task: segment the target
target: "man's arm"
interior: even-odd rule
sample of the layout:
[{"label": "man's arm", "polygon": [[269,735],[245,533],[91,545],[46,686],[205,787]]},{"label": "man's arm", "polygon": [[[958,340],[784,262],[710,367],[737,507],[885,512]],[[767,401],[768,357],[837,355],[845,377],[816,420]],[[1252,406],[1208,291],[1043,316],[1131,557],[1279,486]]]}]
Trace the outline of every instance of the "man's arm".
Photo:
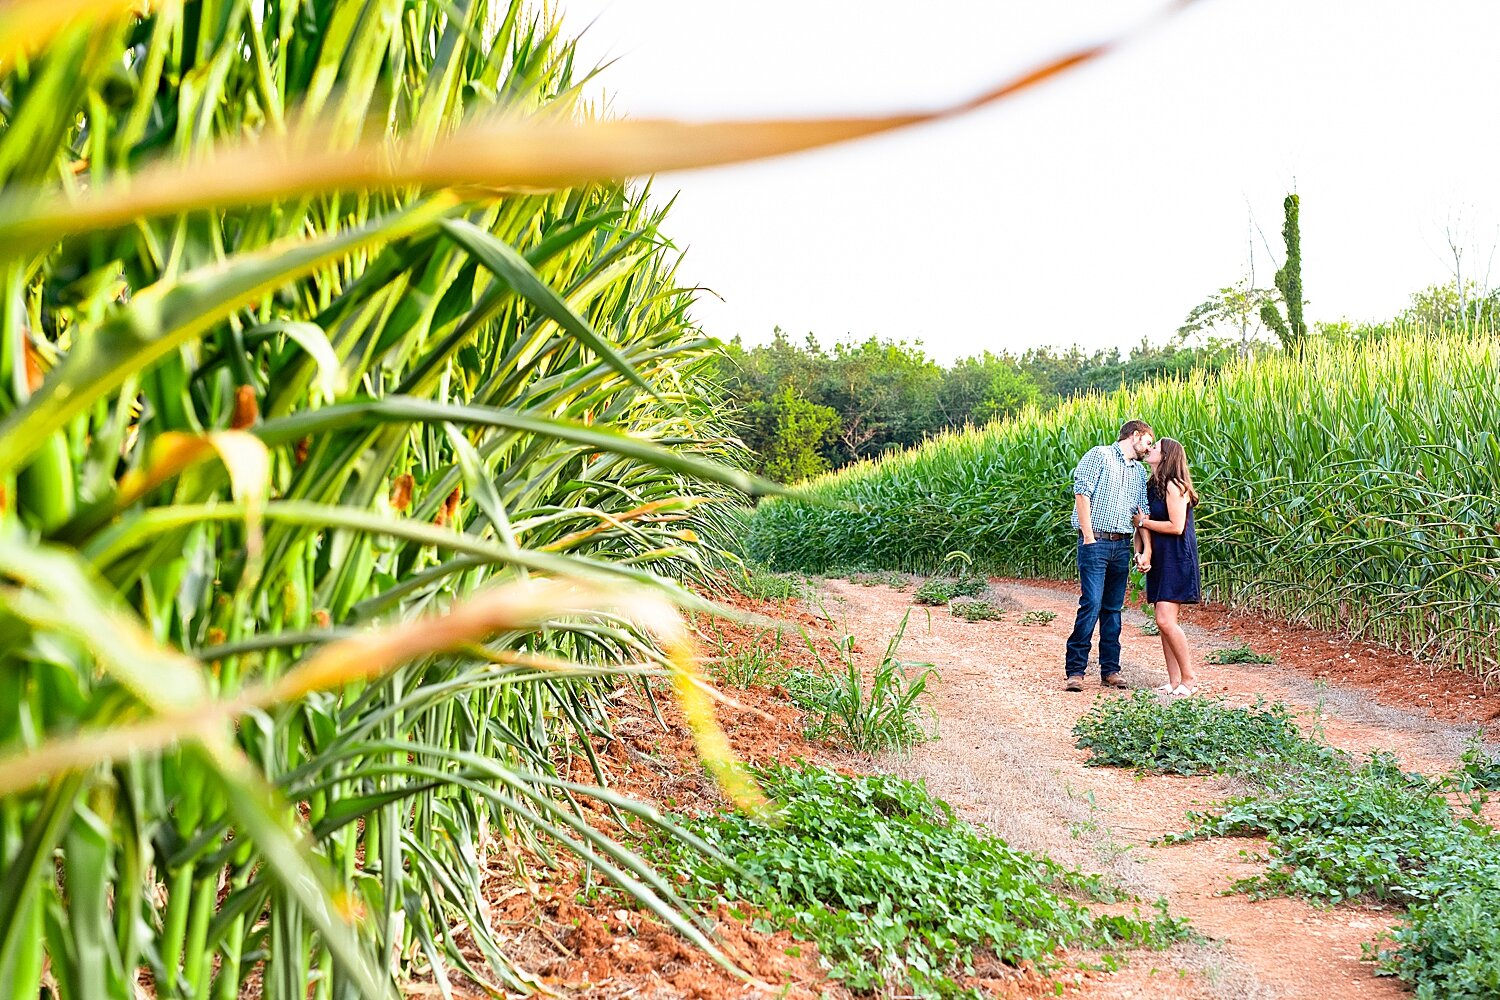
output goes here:
[{"label": "man's arm", "polygon": [[1079,528],[1084,544],[1093,544],[1095,540],[1091,518],[1091,497],[1098,484],[1102,469],[1102,462],[1096,452],[1091,450],[1083,458],[1075,469],[1073,477],[1074,482],[1075,508],[1078,518]]},{"label": "man's arm", "polygon": [[1091,503],[1089,495],[1080,493],[1075,495],[1075,509],[1078,515],[1080,530],[1084,545],[1094,544],[1095,538],[1091,521]]}]

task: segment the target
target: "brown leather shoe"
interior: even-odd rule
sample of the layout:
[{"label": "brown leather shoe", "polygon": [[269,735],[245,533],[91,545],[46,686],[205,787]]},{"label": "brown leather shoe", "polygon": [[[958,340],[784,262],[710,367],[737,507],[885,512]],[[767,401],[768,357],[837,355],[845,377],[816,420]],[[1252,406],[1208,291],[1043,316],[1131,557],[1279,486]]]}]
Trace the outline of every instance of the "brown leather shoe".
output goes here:
[{"label": "brown leather shoe", "polygon": [[1065,685],[1065,690],[1072,692],[1079,692],[1083,691],[1083,685],[1082,678],[1075,676],[1071,676],[1067,678]]},{"label": "brown leather shoe", "polygon": [[1105,687],[1124,689],[1128,689],[1129,685],[1120,677],[1118,671],[1101,677],[1101,685]]}]

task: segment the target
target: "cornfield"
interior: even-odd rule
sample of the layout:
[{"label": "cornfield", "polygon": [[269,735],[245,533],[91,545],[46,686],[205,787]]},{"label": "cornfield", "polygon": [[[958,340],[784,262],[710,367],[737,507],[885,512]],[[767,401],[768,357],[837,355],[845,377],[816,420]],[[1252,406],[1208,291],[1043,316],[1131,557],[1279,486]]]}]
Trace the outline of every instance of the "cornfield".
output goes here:
[{"label": "cornfield", "polygon": [[200,998],[393,996],[402,977],[423,977],[447,995],[459,975],[493,993],[528,990],[529,976],[507,959],[480,894],[487,870],[568,850],[709,951],[707,927],[641,859],[583,822],[582,797],[654,822],[651,811],[604,791],[561,781],[558,762],[606,730],[609,691],[667,677],[698,727],[710,766],[725,762],[675,606],[703,606],[682,586],[721,565],[727,503],[752,489],[696,375],[705,351],[646,190],[605,183],[542,193],[317,182],[318,157],[391,141],[391,157],[445,142],[482,113],[545,122],[583,120],[569,45],[518,4],[346,3],[227,0],[68,20],[76,4],[11,4],[0,32],[0,754],[0,996],[92,999],[143,996]]},{"label": "cornfield", "polygon": [[1088,447],[1110,442],[1122,421],[1139,416],[1184,443],[1203,499],[1198,515],[1205,584],[1212,597],[1411,650],[1422,657],[1452,662],[1489,680],[1500,676],[1500,343],[1410,331],[1370,347],[1324,345],[1300,359],[1280,355],[1246,362],[1215,377],[1197,376],[1074,400],[1047,412],[1032,409],[1002,423],[943,436],[913,450],[839,471],[807,486],[808,502],[777,499],[761,502],[748,528],[749,552],[775,569],[936,571],[951,552],[966,551],[978,567],[1000,574],[1065,577],[1075,573],[1070,471]]}]

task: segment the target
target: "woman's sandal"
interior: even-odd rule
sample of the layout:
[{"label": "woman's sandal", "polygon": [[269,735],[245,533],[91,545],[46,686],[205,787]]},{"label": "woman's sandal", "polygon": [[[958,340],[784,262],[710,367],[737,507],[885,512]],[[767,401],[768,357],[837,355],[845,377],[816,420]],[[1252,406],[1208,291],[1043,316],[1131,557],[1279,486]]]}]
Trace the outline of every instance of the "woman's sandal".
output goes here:
[{"label": "woman's sandal", "polygon": [[1196,687],[1190,687],[1186,685],[1180,685],[1170,693],[1177,696],[1190,696],[1196,693]]},{"label": "woman's sandal", "polygon": [[1153,691],[1160,694],[1171,694],[1175,693],[1175,689],[1172,684],[1168,683],[1155,687]]}]

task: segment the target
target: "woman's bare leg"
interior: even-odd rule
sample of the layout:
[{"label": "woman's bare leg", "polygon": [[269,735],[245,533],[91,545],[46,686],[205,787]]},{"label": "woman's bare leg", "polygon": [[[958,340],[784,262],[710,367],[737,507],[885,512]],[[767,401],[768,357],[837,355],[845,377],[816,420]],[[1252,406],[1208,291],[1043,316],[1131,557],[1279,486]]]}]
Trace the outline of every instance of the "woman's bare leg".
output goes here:
[{"label": "woman's bare leg", "polygon": [[1168,613],[1175,619],[1176,606],[1166,602],[1158,602],[1154,605],[1155,616],[1160,636],[1166,668],[1169,687],[1175,688],[1182,683],[1182,673],[1176,650],[1165,627],[1163,627],[1163,616],[1165,609],[1171,609]]},{"label": "woman's bare leg", "polygon": [[1157,612],[1157,622],[1165,648],[1171,647],[1179,683],[1192,687],[1196,680],[1196,672],[1192,665],[1190,652],[1185,635],[1178,623],[1179,604],[1175,602],[1158,602],[1156,606]]}]

